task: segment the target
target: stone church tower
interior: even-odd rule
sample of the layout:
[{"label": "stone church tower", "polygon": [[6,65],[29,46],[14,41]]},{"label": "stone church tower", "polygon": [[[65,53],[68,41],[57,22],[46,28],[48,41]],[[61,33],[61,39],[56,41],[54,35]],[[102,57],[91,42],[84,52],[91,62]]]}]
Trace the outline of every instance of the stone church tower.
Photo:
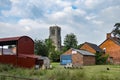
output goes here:
[{"label": "stone church tower", "polygon": [[53,44],[56,48],[55,49],[59,51],[61,50],[61,28],[58,26],[50,26],[49,33],[50,34],[49,37],[53,42]]}]

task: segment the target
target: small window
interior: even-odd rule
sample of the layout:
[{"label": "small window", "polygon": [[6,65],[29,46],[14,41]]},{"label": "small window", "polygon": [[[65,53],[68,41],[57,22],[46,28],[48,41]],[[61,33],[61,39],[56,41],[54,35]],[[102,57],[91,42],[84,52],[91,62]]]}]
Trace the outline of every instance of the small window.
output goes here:
[{"label": "small window", "polygon": [[110,63],[112,64],[113,62],[113,57],[108,58],[110,59]]}]

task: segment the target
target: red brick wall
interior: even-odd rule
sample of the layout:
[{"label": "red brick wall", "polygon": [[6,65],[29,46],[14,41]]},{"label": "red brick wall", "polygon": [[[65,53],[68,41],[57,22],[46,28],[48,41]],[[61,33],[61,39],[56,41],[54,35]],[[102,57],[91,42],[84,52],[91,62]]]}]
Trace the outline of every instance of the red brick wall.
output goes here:
[{"label": "red brick wall", "polygon": [[92,53],[96,53],[96,51],[91,47],[87,44],[85,44],[79,49],[82,49],[88,51]]},{"label": "red brick wall", "polygon": [[73,54],[72,53],[72,49],[70,49],[63,54],[72,54],[72,59],[72,63],[75,64],[82,64],[83,66],[83,55],[79,54],[80,53]]},{"label": "red brick wall", "polygon": [[95,63],[95,56],[84,56],[83,61],[84,63],[82,64],[87,65],[94,65]]},{"label": "red brick wall", "polygon": [[72,59],[72,63],[75,64],[87,65],[91,65],[95,64],[95,57],[93,56],[83,56],[83,55],[79,53],[73,54],[72,53],[72,49],[70,49],[63,54],[72,54]]},{"label": "red brick wall", "polygon": [[83,55],[82,55],[78,53],[77,54],[73,54],[72,57],[72,63],[75,64],[79,64],[83,65]]},{"label": "red brick wall", "polygon": [[116,43],[109,39],[107,40],[103,43],[100,45],[100,47],[101,49],[106,48],[106,54],[109,54],[109,57],[113,57],[113,62],[116,64],[120,64],[120,46],[116,44]]}]

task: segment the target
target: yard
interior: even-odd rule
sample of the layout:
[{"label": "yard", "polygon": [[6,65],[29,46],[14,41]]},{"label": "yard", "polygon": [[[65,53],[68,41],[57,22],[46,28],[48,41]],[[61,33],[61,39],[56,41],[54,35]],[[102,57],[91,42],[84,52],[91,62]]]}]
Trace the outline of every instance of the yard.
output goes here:
[{"label": "yard", "polygon": [[[52,63],[53,67],[53,69],[49,70],[44,70],[38,69],[40,70],[28,69],[16,68],[10,65],[4,65],[0,64],[0,80],[116,80],[120,80],[120,65],[99,65],[89,66],[85,66],[81,69],[63,69],[65,68],[58,63]],[[9,77],[12,76],[16,76],[14,77],[16,78]],[[19,79],[17,78],[16,77],[21,77]],[[109,68],[109,70],[106,69]],[[8,77],[6,77],[7,75]]]}]

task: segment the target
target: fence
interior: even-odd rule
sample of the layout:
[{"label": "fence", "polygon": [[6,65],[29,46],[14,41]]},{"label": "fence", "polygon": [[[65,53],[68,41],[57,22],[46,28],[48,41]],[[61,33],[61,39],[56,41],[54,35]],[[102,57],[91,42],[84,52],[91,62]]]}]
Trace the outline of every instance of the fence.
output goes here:
[{"label": "fence", "polygon": [[7,75],[3,74],[0,74],[0,80],[38,80],[40,79],[28,78],[16,76]]}]

